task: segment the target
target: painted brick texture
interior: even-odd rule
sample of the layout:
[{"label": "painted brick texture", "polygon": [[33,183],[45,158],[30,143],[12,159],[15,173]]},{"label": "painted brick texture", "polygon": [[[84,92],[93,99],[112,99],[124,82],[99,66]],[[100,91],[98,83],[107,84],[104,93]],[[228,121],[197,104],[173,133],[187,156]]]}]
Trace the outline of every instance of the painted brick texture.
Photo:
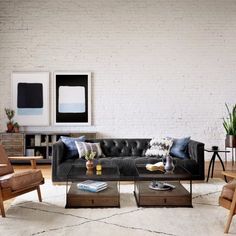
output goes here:
[{"label": "painted brick texture", "polygon": [[222,118],[225,114],[224,102],[231,104],[235,103],[236,93],[235,79],[236,73],[236,1],[194,1],[158,1],[92,0],[88,1],[76,0],[43,0],[39,1],[27,0],[22,1],[14,0],[0,0],[0,108],[1,130],[5,130],[5,119],[4,108],[11,105],[11,93],[10,77],[11,71],[93,71],[92,86],[92,127],[29,127],[25,130],[52,130],[97,131],[101,137],[138,137],[169,136],[178,137],[190,135],[193,139],[205,142],[207,146],[216,145],[223,146],[225,134],[222,125]]}]

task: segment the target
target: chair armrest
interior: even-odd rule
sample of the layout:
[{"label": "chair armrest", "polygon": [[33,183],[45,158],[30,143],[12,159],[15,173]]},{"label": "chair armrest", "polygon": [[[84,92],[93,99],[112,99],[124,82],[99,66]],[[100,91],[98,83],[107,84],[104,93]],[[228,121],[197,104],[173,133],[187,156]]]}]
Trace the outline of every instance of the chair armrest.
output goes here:
[{"label": "chair armrest", "polygon": [[227,171],[223,171],[222,174],[227,177],[234,178],[236,178],[236,172]]},{"label": "chair armrest", "polygon": [[204,151],[204,143],[198,142],[199,141],[190,140],[189,144],[188,145],[188,150],[190,157],[190,159],[195,160],[199,166],[199,174],[201,177],[201,179],[204,179],[205,177],[205,168]]}]

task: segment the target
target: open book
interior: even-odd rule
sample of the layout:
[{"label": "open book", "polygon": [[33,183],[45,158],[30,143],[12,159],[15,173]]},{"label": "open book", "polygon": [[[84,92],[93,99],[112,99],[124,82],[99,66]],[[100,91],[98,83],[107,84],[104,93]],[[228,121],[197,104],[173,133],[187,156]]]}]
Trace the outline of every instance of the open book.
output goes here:
[{"label": "open book", "polygon": [[163,162],[158,162],[154,164],[146,164],[146,169],[150,171],[157,171],[158,170],[164,172],[164,166]]}]

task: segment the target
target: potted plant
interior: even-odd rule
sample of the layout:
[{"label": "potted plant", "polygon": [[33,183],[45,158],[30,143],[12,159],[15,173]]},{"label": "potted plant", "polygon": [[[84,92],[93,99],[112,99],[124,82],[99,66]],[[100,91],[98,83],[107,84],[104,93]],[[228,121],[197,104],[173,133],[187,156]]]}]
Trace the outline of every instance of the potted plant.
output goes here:
[{"label": "potted plant", "polygon": [[12,118],[14,117],[15,113],[15,111],[9,108],[5,108],[5,112],[9,121],[7,123],[7,132],[13,132],[14,130],[14,124]]},{"label": "potted plant", "polygon": [[225,143],[226,147],[236,147],[236,103],[233,107],[231,112],[227,104],[226,105],[225,103],[228,114],[228,116],[225,120],[225,118],[223,118],[223,125],[226,131],[226,138]]},{"label": "potted plant", "polygon": [[19,125],[16,121],[14,124],[14,132],[18,133],[19,131]]},{"label": "potted plant", "polygon": [[85,157],[86,161],[87,160],[86,164],[86,168],[89,170],[92,170],[94,166],[93,164],[93,160],[96,155],[96,152],[90,151],[91,152],[86,152]]}]

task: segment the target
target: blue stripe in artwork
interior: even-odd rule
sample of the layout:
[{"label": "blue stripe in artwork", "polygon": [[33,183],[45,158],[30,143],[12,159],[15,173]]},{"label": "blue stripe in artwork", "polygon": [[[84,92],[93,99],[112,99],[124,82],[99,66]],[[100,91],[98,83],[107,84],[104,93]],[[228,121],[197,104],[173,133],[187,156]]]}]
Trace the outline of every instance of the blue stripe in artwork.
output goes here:
[{"label": "blue stripe in artwork", "polygon": [[62,113],[84,113],[85,111],[85,103],[60,103],[59,106],[59,112]]},{"label": "blue stripe in artwork", "polygon": [[17,111],[17,115],[24,115],[28,116],[41,115],[43,114],[43,108],[25,108],[21,109],[23,108],[18,108]]}]

